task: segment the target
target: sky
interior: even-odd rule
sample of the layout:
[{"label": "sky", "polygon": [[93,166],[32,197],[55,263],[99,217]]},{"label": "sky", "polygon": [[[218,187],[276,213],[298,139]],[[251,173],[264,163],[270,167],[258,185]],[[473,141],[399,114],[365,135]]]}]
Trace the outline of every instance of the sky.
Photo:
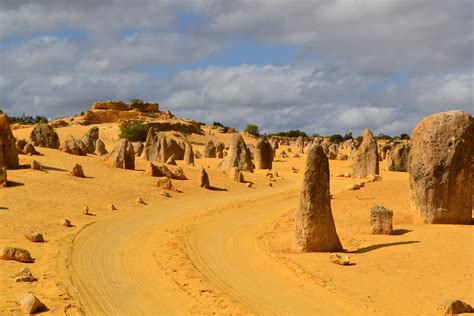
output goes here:
[{"label": "sky", "polygon": [[209,123],[216,121],[242,130],[248,123],[257,124],[266,133],[297,129],[323,135],[351,132],[358,136],[366,126],[375,132],[396,135],[407,133],[424,117],[432,113],[457,109],[474,113],[474,0],[286,0],[125,0],[83,1],[47,0],[36,1],[0,0],[0,107],[10,115],[42,115],[52,118],[74,115],[89,108],[95,101],[140,99],[160,103],[161,109],[170,109],[175,115]]}]

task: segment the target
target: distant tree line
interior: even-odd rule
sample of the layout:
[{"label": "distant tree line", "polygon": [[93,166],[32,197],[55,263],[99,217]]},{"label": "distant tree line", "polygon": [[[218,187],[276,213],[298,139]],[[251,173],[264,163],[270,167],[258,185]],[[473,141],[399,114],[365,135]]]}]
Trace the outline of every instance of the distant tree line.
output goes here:
[{"label": "distant tree line", "polygon": [[[40,123],[41,124],[45,124],[49,122],[47,118],[44,116],[34,116],[22,114],[23,115],[18,117],[16,116],[9,116],[9,122],[12,124],[17,124],[15,123],[29,125]],[[1,114],[5,113],[1,110],[0,109],[0,114]]]}]

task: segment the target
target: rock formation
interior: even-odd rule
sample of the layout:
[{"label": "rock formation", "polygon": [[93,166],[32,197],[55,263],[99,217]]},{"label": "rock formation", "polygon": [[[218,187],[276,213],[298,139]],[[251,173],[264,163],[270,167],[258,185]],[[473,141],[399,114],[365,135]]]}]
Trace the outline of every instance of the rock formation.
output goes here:
[{"label": "rock formation", "polygon": [[155,161],[159,162],[166,163],[169,158],[173,155],[175,160],[182,160],[184,157],[184,149],[172,138],[168,137],[163,133],[157,133],[154,128],[150,128],[148,132],[143,152],[141,157],[146,160],[151,161]]},{"label": "rock formation", "polygon": [[390,150],[386,152],[385,156],[388,170],[393,171],[398,171],[407,172],[409,167],[409,160],[410,146],[404,143],[400,143]]},{"label": "rock formation", "polygon": [[99,128],[95,126],[90,128],[88,132],[85,134],[81,140],[83,144],[84,144],[86,149],[86,153],[93,154],[94,154],[96,147],[96,142],[98,141],[99,137]]},{"label": "rock formation", "polygon": [[52,127],[47,124],[37,124],[33,129],[30,135],[30,140],[34,146],[41,147],[56,149],[60,148],[60,142],[59,137]]},{"label": "rock formation", "polygon": [[186,142],[185,144],[184,161],[185,165],[192,166],[194,166],[194,158],[193,147],[191,143],[190,142]]},{"label": "rock formation", "polygon": [[363,134],[363,140],[361,144],[357,150],[352,154],[352,159],[353,177],[359,177],[365,178],[369,175],[379,175],[379,164],[377,142],[374,137],[371,131],[366,128]]},{"label": "rock formation", "polygon": [[320,145],[313,145],[309,151],[306,163],[306,167],[301,194],[295,220],[295,226],[294,249],[298,251],[308,252],[312,251],[323,252],[341,251],[342,247],[337,234],[332,213],[329,182],[330,181],[329,164],[328,159]]},{"label": "rock formation", "polygon": [[203,167],[200,167],[199,178],[199,186],[206,189],[210,189],[210,186],[209,177],[206,171]]},{"label": "rock formation", "polygon": [[27,314],[34,314],[46,309],[45,305],[31,292],[27,292],[20,298],[19,303],[23,309]]},{"label": "rock formation", "polygon": [[16,145],[16,141],[11,130],[9,121],[8,116],[4,114],[0,114],[0,167],[6,167],[7,169],[11,169],[18,168],[19,164],[18,151]]},{"label": "rock formation", "polygon": [[135,170],[135,156],[133,146],[127,139],[120,139],[113,151],[109,155],[109,160],[112,166],[118,168]]},{"label": "rock formation", "polygon": [[106,149],[104,142],[100,139],[98,139],[96,143],[95,154],[99,156],[103,156],[107,154],[109,152]]},{"label": "rock formation", "polygon": [[203,158],[217,158],[216,147],[212,141],[211,139],[204,147],[203,150]]},{"label": "rock formation", "polygon": [[81,165],[76,163],[73,167],[70,173],[71,176],[80,177],[84,178],[85,177],[83,169]]},{"label": "rock formation", "polygon": [[88,151],[84,143],[80,140],[75,139],[74,136],[70,135],[68,136],[67,136],[62,145],[60,148],[61,151],[74,155],[80,155],[82,156],[87,155]]},{"label": "rock formation", "polygon": [[393,229],[392,222],[393,215],[393,211],[382,206],[377,205],[371,208],[370,223],[370,230],[371,234],[384,234],[388,235],[392,234]]},{"label": "rock formation", "polygon": [[240,134],[234,134],[232,137],[231,143],[228,155],[224,159],[218,167],[224,170],[229,170],[234,167],[240,168],[238,170],[244,171],[253,172],[254,166],[252,161],[250,152]]},{"label": "rock formation", "polygon": [[240,182],[244,182],[244,176],[242,172],[236,167],[234,167],[229,170],[229,176],[233,181]]},{"label": "rock formation", "polygon": [[0,259],[7,260],[12,260],[20,262],[29,263],[35,262],[34,261],[33,257],[32,259],[30,252],[26,250],[21,248],[11,247],[7,247],[3,249],[3,252],[1,256],[0,254]]},{"label": "rock formation", "polygon": [[262,138],[256,143],[255,150],[255,165],[256,169],[272,169],[273,155],[273,150],[270,144],[267,140],[266,138]]},{"label": "rock formation", "polygon": [[411,137],[412,143],[409,167],[410,192],[413,218],[414,222],[432,224],[470,224],[472,216],[472,183],[473,171],[471,165],[474,153],[474,120],[469,113],[462,111],[450,111],[431,115],[422,120],[414,129]]}]

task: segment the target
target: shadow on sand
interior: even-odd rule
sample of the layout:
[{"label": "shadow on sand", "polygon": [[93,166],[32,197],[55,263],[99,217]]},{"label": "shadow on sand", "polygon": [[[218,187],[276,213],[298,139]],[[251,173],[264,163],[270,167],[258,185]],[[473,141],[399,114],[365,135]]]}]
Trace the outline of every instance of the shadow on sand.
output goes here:
[{"label": "shadow on sand", "polygon": [[354,251],[350,251],[349,253],[365,253],[382,248],[394,246],[410,244],[417,243],[421,242],[419,241],[405,241],[401,242],[397,242],[381,244],[374,245],[362,248],[359,249]]}]

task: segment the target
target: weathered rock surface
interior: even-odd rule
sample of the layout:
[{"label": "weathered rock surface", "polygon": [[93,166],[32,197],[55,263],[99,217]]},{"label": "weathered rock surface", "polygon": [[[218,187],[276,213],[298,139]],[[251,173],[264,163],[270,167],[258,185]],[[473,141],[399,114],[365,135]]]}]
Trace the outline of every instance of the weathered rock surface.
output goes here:
[{"label": "weathered rock surface", "polygon": [[390,150],[386,152],[385,157],[387,164],[388,170],[392,171],[396,171],[407,172],[409,168],[409,159],[410,147],[408,144],[400,143]]},{"label": "weathered rock surface", "polygon": [[184,164],[190,166],[194,166],[194,158],[193,147],[191,143],[190,142],[186,142],[185,145],[184,160]]},{"label": "weathered rock surface", "polygon": [[369,175],[379,175],[379,164],[377,142],[375,138],[370,130],[366,128],[363,134],[363,140],[361,144],[357,150],[353,153],[352,157],[353,177],[361,177],[365,178]]},{"label": "weathered rock surface", "polygon": [[18,272],[11,275],[9,276],[14,279],[15,279],[15,282],[33,282],[37,281],[37,278],[34,277],[30,269],[26,267],[24,267]]},{"label": "weathered rock surface", "polygon": [[158,177],[157,182],[157,186],[160,188],[168,190],[172,190],[173,188],[172,182],[171,181],[169,177],[165,176],[166,177]]},{"label": "weathered rock surface", "polygon": [[474,153],[474,120],[469,113],[462,111],[450,111],[431,115],[421,121],[414,129],[411,136],[412,143],[409,167],[410,191],[413,219],[415,223],[438,224],[470,224],[472,216],[472,202],[473,188],[472,183],[473,171],[471,165]]},{"label": "weathered rock surface", "polygon": [[83,169],[81,165],[76,163],[73,167],[70,173],[71,176],[80,177],[84,178],[85,177]]},{"label": "weathered rock surface", "polygon": [[96,147],[94,153],[98,156],[103,156],[107,154],[108,154],[108,152],[106,148],[105,143],[100,139],[98,139],[96,143]]},{"label": "weathered rock surface", "polygon": [[273,155],[273,150],[270,144],[267,140],[266,138],[262,138],[256,143],[254,155],[255,159],[255,165],[256,169],[272,169]]},{"label": "weathered rock surface", "polygon": [[182,146],[178,144],[176,140],[170,137],[168,137],[163,133],[157,133],[154,128],[150,128],[148,132],[143,152],[141,157],[146,160],[151,161],[155,161],[159,162],[166,163],[169,158],[173,155],[175,160],[182,160],[184,157],[184,150]]},{"label": "weathered rock surface", "polygon": [[90,128],[88,132],[83,136],[81,140],[85,147],[86,151],[86,153],[93,154],[94,154],[96,148],[96,144],[99,138],[99,128],[95,126]]},{"label": "weathered rock surface", "polygon": [[60,148],[60,142],[58,134],[54,130],[50,125],[46,124],[37,124],[33,129],[30,135],[30,140],[34,146],[41,147],[56,149]]},{"label": "weathered rock surface", "polygon": [[244,176],[242,172],[236,167],[232,167],[228,172],[229,172],[229,176],[233,181],[240,182],[244,183]]},{"label": "weathered rock surface", "polygon": [[244,141],[240,134],[233,134],[228,154],[220,164],[219,167],[220,168],[227,171],[234,167],[240,168],[238,169],[242,171],[254,172],[254,165],[251,159],[251,154]]},{"label": "weathered rock surface", "polygon": [[42,234],[38,232],[32,231],[29,232],[25,234],[25,238],[33,242],[44,242],[44,238]]},{"label": "weathered rock surface", "polygon": [[465,313],[472,313],[474,312],[474,308],[473,308],[468,304],[460,300],[447,300],[443,302],[438,306],[438,311],[444,314],[445,315],[455,315]]},{"label": "weathered rock surface", "polygon": [[41,171],[42,169],[41,163],[35,160],[34,159],[31,163],[31,169]]},{"label": "weathered rock surface", "polygon": [[330,177],[328,159],[320,145],[313,145],[309,151],[306,163],[306,169],[298,207],[295,219],[295,225],[294,250],[306,252],[312,251],[325,252],[332,251],[342,251],[342,246],[336,231],[331,206],[329,183]]},{"label": "weathered rock surface", "polygon": [[7,187],[8,185],[7,171],[6,167],[1,167],[0,165],[0,187]]},{"label": "weathered rock surface", "polygon": [[331,261],[332,262],[339,265],[349,265],[350,263],[350,258],[348,255],[344,254],[335,253],[330,255],[329,257]]},{"label": "weathered rock surface", "polygon": [[371,208],[370,221],[370,234],[384,234],[388,235],[392,234],[393,230],[392,221],[393,215],[393,211],[382,206],[376,205]]},{"label": "weathered rock surface", "polygon": [[125,139],[120,139],[113,151],[109,155],[109,161],[112,166],[118,168],[134,170],[135,168],[135,155],[132,143]]},{"label": "weathered rock surface", "polygon": [[26,250],[21,248],[13,247],[5,247],[1,256],[0,255],[0,259],[7,260],[12,260],[26,263],[30,263],[34,262],[34,259],[32,258],[30,253]]},{"label": "weathered rock surface", "polygon": [[74,155],[78,155],[82,156],[87,155],[88,152],[86,147],[84,143],[80,140],[75,139],[73,136],[69,135],[70,136],[67,136],[62,145],[60,148],[62,152],[68,153]]},{"label": "weathered rock surface", "polygon": [[210,186],[209,177],[206,171],[203,167],[200,167],[199,178],[199,186],[206,189],[210,189]]},{"label": "weathered rock surface", "polygon": [[34,314],[39,312],[45,309],[45,305],[31,292],[28,292],[22,296],[19,301],[20,304],[24,311],[29,314]]},{"label": "weathered rock surface", "polygon": [[135,155],[136,157],[140,157],[141,156],[143,152],[144,146],[143,142],[139,141],[141,142],[139,142],[135,144],[134,145],[134,149]]},{"label": "weathered rock surface", "polygon": [[29,143],[25,145],[23,153],[26,155],[31,155],[29,156],[38,155],[42,155],[36,149],[33,144]]},{"label": "weathered rock surface", "polygon": [[213,142],[214,141],[210,141],[204,146],[203,151],[203,158],[217,158],[216,147]]},{"label": "weathered rock surface", "polygon": [[13,135],[10,125],[8,117],[6,114],[0,114],[0,166],[4,166],[8,169],[18,168],[19,164],[18,151],[16,145],[16,140]]}]

